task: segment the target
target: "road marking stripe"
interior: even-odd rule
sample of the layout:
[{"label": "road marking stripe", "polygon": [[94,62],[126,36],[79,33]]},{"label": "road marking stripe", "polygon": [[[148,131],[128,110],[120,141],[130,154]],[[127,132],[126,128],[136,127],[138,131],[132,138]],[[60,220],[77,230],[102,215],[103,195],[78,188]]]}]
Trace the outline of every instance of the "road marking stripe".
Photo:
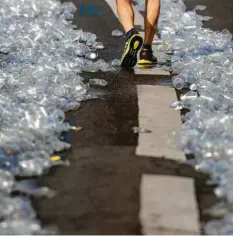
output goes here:
[{"label": "road marking stripe", "polygon": [[164,156],[167,158],[174,159],[179,161],[185,160],[185,156],[184,153],[172,147],[168,142],[173,140],[172,134],[175,130],[177,133],[180,129],[181,121],[179,112],[172,109],[168,106],[169,101],[176,99],[176,95],[174,89],[166,86],[139,85],[137,86],[138,97],[139,115],[139,127],[146,128],[152,131],[151,133],[140,133],[139,135],[138,146],[136,150],[136,155],[159,156]]},{"label": "road marking stripe", "polygon": [[197,211],[197,207],[195,203],[194,195],[193,180],[191,179],[171,176],[164,176],[146,175],[146,174],[142,176],[141,189],[140,194],[141,192],[141,200],[140,219],[142,226],[143,230],[143,234],[149,235],[161,235],[168,234],[194,235],[199,234],[198,215]]},{"label": "road marking stripe", "polygon": [[170,74],[170,72],[163,70],[160,68],[154,68],[148,69],[144,68],[146,69],[143,68],[143,69],[136,67],[134,69],[134,73],[137,75],[158,75],[169,76]]}]

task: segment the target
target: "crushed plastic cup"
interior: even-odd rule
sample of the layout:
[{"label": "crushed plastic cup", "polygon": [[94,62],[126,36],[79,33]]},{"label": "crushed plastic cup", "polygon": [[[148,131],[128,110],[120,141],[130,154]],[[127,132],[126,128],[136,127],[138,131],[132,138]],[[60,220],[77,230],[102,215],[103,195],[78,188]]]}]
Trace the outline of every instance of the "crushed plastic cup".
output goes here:
[{"label": "crushed plastic cup", "polygon": [[197,89],[197,85],[195,84],[191,84],[190,86],[190,90],[196,91]]},{"label": "crushed plastic cup", "polygon": [[2,170],[0,168],[0,192],[12,193],[11,192],[15,183],[15,179],[13,174],[11,172]]},{"label": "crushed plastic cup", "polygon": [[146,128],[140,127],[132,127],[133,132],[136,133],[151,133],[152,131]]},{"label": "crushed plastic cup", "polygon": [[203,5],[198,5],[193,9],[196,10],[202,11],[206,10],[207,7]]},{"label": "crushed plastic cup", "polygon": [[1,220],[0,229],[0,234],[24,234],[29,235],[44,232],[40,224],[36,219],[36,214],[28,198],[16,198],[11,194],[21,192],[26,196],[49,197],[54,196],[54,192],[45,186],[41,187],[32,184],[31,180],[17,181],[15,177],[33,177],[48,173],[51,167],[59,165],[69,166],[69,159],[55,159],[54,152],[59,152],[70,148],[70,144],[62,140],[61,134],[70,131],[71,127],[65,120],[65,111],[78,109],[83,101],[88,97],[88,85],[80,75],[82,72],[113,71],[112,65],[103,60],[96,60],[98,56],[98,51],[104,48],[103,42],[97,42],[97,35],[90,32],[85,32],[72,23],[77,8],[73,2],[45,1],[26,0],[22,1],[10,0],[1,4],[0,51],[1,66],[0,71],[0,118],[1,122],[0,143],[0,211]]},{"label": "crushed plastic cup", "polygon": [[21,180],[23,181],[18,181],[15,186],[14,191],[17,191],[22,192],[28,195],[39,197],[43,196],[50,197],[50,198],[54,196],[55,196],[55,191],[53,191],[50,189],[46,187],[38,187],[37,181],[33,180]]},{"label": "crushed plastic cup", "polygon": [[99,42],[97,42],[92,46],[96,49],[104,49],[104,47],[103,43]]},{"label": "crushed plastic cup", "polygon": [[93,60],[97,58],[99,56],[95,53],[93,52],[89,52],[91,53],[86,54],[85,58],[88,59],[89,59]]},{"label": "crushed plastic cup", "polygon": [[118,59],[113,59],[111,63],[111,65],[115,67],[119,67],[121,64],[120,60]]},{"label": "crushed plastic cup", "polygon": [[119,37],[124,35],[124,33],[122,31],[118,30],[113,30],[112,32],[112,36],[114,36]]},{"label": "crushed plastic cup", "polygon": [[173,85],[177,90],[181,90],[184,86],[185,85],[185,81],[182,77],[176,76],[172,78]]},{"label": "crushed plastic cup", "polygon": [[108,85],[107,81],[103,79],[93,78],[95,79],[90,79],[89,82],[92,86],[103,86],[104,87]]},{"label": "crushed plastic cup", "polygon": [[182,110],[184,108],[182,102],[180,101],[170,101],[170,107],[175,109],[176,110]]}]

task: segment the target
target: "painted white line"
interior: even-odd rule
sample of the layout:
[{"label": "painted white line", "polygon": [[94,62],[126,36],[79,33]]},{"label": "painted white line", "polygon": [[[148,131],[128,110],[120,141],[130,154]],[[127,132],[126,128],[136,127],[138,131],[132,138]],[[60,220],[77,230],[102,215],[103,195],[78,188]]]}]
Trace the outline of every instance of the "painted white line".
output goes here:
[{"label": "painted white line", "polygon": [[193,183],[192,179],[168,176],[143,175],[141,185],[141,200],[140,219],[142,226],[144,234],[149,235],[161,235],[168,234],[181,235],[190,234],[194,235],[199,234],[199,229],[197,208],[196,203],[194,196],[194,192]]},{"label": "painted white line", "polygon": [[138,75],[160,75],[169,76],[170,74],[170,72],[160,69],[162,68],[158,68],[144,69],[143,67],[143,69],[135,67],[134,69],[134,73]]},{"label": "painted white line", "polygon": [[148,156],[164,156],[167,158],[173,159],[181,161],[185,159],[184,153],[172,147],[171,143],[173,140],[172,134],[175,130],[177,133],[180,129],[181,123],[180,115],[178,111],[175,111],[168,106],[170,100],[176,100],[176,94],[173,88],[163,86],[141,85],[137,85],[138,98],[139,114],[139,127],[148,129],[152,131],[151,133],[139,133],[138,148],[137,146],[136,153],[137,155]]}]

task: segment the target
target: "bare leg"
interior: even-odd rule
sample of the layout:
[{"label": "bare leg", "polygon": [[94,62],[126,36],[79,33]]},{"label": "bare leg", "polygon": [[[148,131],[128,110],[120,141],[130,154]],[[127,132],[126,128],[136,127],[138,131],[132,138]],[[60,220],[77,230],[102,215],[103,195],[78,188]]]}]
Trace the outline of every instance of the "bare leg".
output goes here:
[{"label": "bare leg", "polygon": [[117,10],[120,21],[125,31],[126,33],[134,27],[134,11],[132,5],[132,0],[116,0],[117,6]]},{"label": "bare leg", "polygon": [[139,34],[134,28],[134,11],[132,5],[132,0],[116,0],[117,6],[118,16],[121,23],[126,33],[125,35],[126,39],[125,46],[121,59],[121,67],[124,68],[133,68],[137,63],[137,54],[141,47],[143,43],[143,39]]},{"label": "bare leg", "polygon": [[157,30],[157,26],[160,9],[160,0],[146,0],[146,4],[145,21],[145,33],[144,44],[151,45],[155,34]]}]

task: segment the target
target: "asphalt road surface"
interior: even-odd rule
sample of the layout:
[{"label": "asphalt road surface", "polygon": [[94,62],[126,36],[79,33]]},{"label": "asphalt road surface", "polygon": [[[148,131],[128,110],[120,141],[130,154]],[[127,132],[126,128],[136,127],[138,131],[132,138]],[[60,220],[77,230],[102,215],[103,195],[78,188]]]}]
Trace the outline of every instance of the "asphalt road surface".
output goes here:
[{"label": "asphalt road surface", "polygon": [[[197,173],[190,167],[179,164],[175,161],[164,158],[141,157],[135,156],[135,149],[138,144],[138,134],[132,133],[131,127],[139,125],[138,106],[138,96],[136,87],[138,84],[161,85],[171,87],[171,80],[165,80],[163,76],[137,76],[132,72],[120,71],[116,73],[106,73],[84,74],[85,78],[97,77],[107,79],[109,84],[106,88],[95,89],[90,92],[101,98],[84,102],[78,111],[67,113],[67,120],[83,127],[82,131],[72,133],[69,138],[73,148],[64,155],[71,161],[71,167],[61,167],[52,169],[49,175],[40,178],[40,184],[58,191],[58,195],[50,199],[39,199],[34,201],[39,218],[44,225],[56,224],[62,234],[142,234],[142,227],[139,219],[140,201],[140,190],[141,178],[143,174],[179,176],[191,177],[195,179],[196,193],[201,222],[209,220],[209,216],[204,214],[203,210],[212,205],[216,200],[212,193],[212,188],[205,187],[203,176]],[[99,5],[103,10],[102,15],[97,17],[75,15],[75,23],[79,28],[97,34],[99,41],[103,42],[106,49],[100,52],[100,57],[107,61],[120,57],[124,44],[124,39],[111,37],[110,36],[113,29],[122,29],[118,20],[104,0],[85,0],[86,5]],[[233,22],[232,18],[233,0],[187,0],[186,4],[190,10],[198,4],[207,5],[207,10],[201,13],[215,18],[204,25],[216,30],[227,28],[233,33]],[[83,4],[84,0],[73,0],[78,9]]]}]

